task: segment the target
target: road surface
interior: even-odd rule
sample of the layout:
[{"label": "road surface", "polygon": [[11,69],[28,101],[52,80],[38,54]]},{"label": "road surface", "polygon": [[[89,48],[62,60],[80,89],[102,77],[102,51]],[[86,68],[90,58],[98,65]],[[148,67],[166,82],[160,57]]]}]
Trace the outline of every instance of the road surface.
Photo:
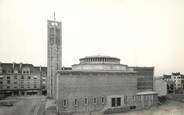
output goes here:
[{"label": "road surface", "polygon": [[17,98],[13,97],[8,99],[9,100],[16,100],[16,104],[15,102],[14,106],[8,107],[0,106],[0,115],[42,115],[44,110],[44,103],[46,102],[42,101],[46,98],[42,96],[26,96],[24,97],[15,97]]},{"label": "road surface", "polygon": [[135,111],[122,113],[112,114],[115,115],[184,115],[184,103],[174,101],[170,101],[170,99],[168,102],[160,106],[151,108],[151,109],[145,110]]},{"label": "road surface", "polygon": [[[41,96],[31,96],[29,97],[24,97],[12,98],[12,99],[17,101],[14,106],[10,107],[6,107],[0,106],[0,115],[43,115],[44,110],[45,106],[45,97]],[[173,101],[168,101],[168,102],[158,107],[154,107],[150,109],[146,110],[135,111],[122,113],[112,114],[113,115],[184,115],[184,103]],[[97,115],[96,113],[95,115]],[[109,113],[108,115],[110,115]]]}]

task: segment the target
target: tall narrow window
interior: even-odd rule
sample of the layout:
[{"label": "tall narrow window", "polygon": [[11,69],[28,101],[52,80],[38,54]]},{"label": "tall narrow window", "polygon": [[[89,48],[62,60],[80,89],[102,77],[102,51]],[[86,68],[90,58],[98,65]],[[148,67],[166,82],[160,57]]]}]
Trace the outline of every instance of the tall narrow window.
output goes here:
[{"label": "tall narrow window", "polygon": [[112,98],[111,101],[112,108],[113,107],[117,106],[116,105],[116,98]]},{"label": "tall narrow window", "polygon": [[105,98],[103,97],[101,97],[101,103],[104,104],[105,102]]},{"label": "tall narrow window", "polygon": [[77,101],[79,100],[75,99],[74,102],[74,104],[76,107],[78,102]]},{"label": "tall narrow window", "polygon": [[127,96],[124,96],[124,103],[127,104]]},{"label": "tall narrow window", "polygon": [[67,100],[65,98],[63,101],[63,106],[66,107],[67,105]]},{"label": "tall narrow window", "polygon": [[84,104],[87,105],[88,105],[88,99],[86,97],[84,100]]},{"label": "tall narrow window", "polygon": [[97,104],[97,98],[95,98],[97,97],[93,98],[93,104]]},{"label": "tall narrow window", "polygon": [[117,106],[121,106],[121,98],[119,98],[121,97],[117,98]]}]

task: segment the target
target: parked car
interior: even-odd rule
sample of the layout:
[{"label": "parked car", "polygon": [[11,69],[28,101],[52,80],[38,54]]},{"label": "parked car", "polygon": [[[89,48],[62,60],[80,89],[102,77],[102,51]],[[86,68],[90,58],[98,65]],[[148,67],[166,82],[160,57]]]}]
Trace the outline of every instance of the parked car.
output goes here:
[{"label": "parked car", "polygon": [[2,100],[1,102],[0,100],[0,105],[5,106],[13,106],[13,102],[6,100]]}]

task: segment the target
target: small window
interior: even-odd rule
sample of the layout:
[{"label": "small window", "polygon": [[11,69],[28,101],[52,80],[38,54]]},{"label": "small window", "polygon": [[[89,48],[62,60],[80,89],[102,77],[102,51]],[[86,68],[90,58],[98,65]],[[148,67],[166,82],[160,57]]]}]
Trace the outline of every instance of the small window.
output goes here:
[{"label": "small window", "polygon": [[103,97],[101,97],[101,103],[104,104],[105,102],[105,98]]},{"label": "small window", "polygon": [[111,106],[113,107],[117,107],[121,106],[121,98],[119,97],[115,97],[117,98],[111,98]]},{"label": "small window", "polygon": [[17,76],[15,74],[14,79],[17,79]]},{"label": "small window", "polygon": [[10,80],[7,80],[7,84],[10,84]]},{"label": "small window", "polygon": [[10,86],[7,86],[7,89],[10,89]]},{"label": "small window", "polygon": [[93,98],[93,104],[97,104],[97,98],[95,98],[97,97]]},{"label": "small window", "polygon": [[0,80],[0,84],[3,84],[2,80],[1,82]]},{"label": "small window", "polygon": [[7,76],[7,79],[10,79],[10,76]]},{"label": "small window", "polygon": [[77,106],[78,104],[77,105],[78,101],[76,98],[74,101],[74,105]]},{"label": "small window", "polygon": [[28,79],[31,79],[31,76],[28,76]]},{"label": "small window", "polygon": [[22,74],[21,79],[24,79],[24,76]]},{"label": "small window", "polygon": [[115,107],[116,106],[116,102],[114,97],[113,99],[112,97],[111,102],[112,107]]},{"label": "small window", "polygon": [[67,100],[65,98],[63,101],[63,106],[66,107],[67,105]]},{"label": "small window", "polygon": [[34,88],[36,88],[36,84],[34,84]]},{"label": "small window", "polygon": [[88,105],[88,98],[84,98],[84,104],[87,105]]},{"label": "small window", "polygon": [[117,106],[121,106],[121,98],[117,98]]},{"label": "small window", "polygon": [[128,97],[126,96],[124,96],[124,103],[127,104],[128,102]]},{"label": "small window", "polygon": [[7,73],[11,73],[11,70],[8,70]]}]

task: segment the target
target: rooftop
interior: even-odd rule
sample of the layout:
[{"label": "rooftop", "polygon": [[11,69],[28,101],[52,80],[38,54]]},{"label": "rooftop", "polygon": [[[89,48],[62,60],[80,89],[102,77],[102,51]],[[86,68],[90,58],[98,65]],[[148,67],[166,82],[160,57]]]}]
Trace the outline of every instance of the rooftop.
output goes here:
[{"label": "rooftop", "polygon": [[97,56],[87,56],[83,58],[80,58],[80,64],[89,64],[96,63],[94,64],[103,63],[106,64],[104,63],[116,64],[120,64],[120,59],[115,57],[107,56],[99,55],[95,55]]}]

